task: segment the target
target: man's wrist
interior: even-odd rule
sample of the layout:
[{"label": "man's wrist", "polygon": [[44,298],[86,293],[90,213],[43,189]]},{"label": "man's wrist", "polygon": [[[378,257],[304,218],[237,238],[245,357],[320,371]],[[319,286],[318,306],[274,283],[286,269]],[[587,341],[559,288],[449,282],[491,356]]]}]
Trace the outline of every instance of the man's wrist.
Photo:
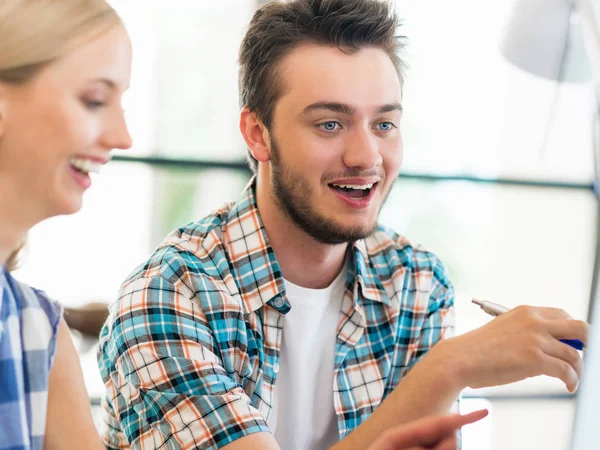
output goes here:
[{"label": "man's wrist", "polygon": [[468,362],[461,358],[461,355],[458,338],[449,338],[441,341],[431,349],[423,360],[423,362],[427,361],[428,366],[434,368],[440,374],[441,388],[453,393],[457,398],[461,391],[469,385],[469,369]]}]

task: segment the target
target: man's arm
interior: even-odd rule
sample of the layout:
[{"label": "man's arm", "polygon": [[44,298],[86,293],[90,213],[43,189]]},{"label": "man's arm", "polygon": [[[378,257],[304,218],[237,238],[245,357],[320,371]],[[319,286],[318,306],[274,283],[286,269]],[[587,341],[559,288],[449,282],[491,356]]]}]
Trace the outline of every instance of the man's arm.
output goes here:
[{"label": "man's arm", "polygon": [[[181,283],[176,286],[164,278],[154,276],[135,280],[124,287],[101,336],[99,356],[110,405],[121,422],[121,428],[132,446],[147,450],[163,447],[168,440],[184,448],[220,448],[247,435],[268,431],[265,421],[235,378],[234,371],[243,370],[242,366],[233,366],[221,357],[226,352],[235,353],[235,360],[245,361],[244,349],[227,347],[217,341],[217,334],[227,335],[246,325],[243,318],[232,310],[234,303],[217,297],[202,299],[211,302],[211,311],[204,311],[193,291]],[[211,279],[202,280],[207,296],[227,295],[211,284]],[[221,329],[212,329],[208,313],[217,314]],[[223,317],[232,318],[230,323]]]},{"label": "man's arm", "polygon": [[[432,329],[443,329],[443,321],[453,314],[453,291],[440,264],[439,284],[435,282],[430,305],[439,304],[421,333],[419,353],[423,355],[417,358],[414,366],[369,418],[335,446],[334,450],[359,449],[365,448],[384,432],[394,427],[426,416],[446,414],[455,402],[461,391],[467,387],[477,388],[506,384],[539,375],[548,375],[561,379],[570,391],[575,390],[582,371],[582,361],[578,352],[558,339],[579,339],[587,343],[588,325],[584,322],[574,320],[562,310],[550,308],[520,307],[506,313],[480,328],[460,336],[447,339],[432,339]],[[423,344],[430,342],[432,346],[427,352]]]},{"label": "man's arm", "polygon": [[[457,431],[462,427],[482,419],[488,415],[488,410],[481,410],[465,415],[453,415],[429,417],[418,420],[396,427],[385,432],[366,450],[424,450],[428,449],[453,450],[457,449]],[[235,442],[224,447],[224,450],[278,450],[279,448],[272,436],[268,433],[259,433],[254,435],[247,436]]]},{"label": "man's arm", "polygon": [[446,413],[461,391],[467,387],[483,387],[506,384],[542,374],[560,378],[571,392],[575,390],[582,370],[581,358],[576,350],[560,342],[561,338],[579,339],[587,343],[588,326],[583,322],[572,320],[563,311],[546,308],[520,307],[495,319],[485,326],[466,334],[440,342],[414,367],[369,419],[336,446],[335,450],[364,448],[386,430],[396,425],[429,415]]}]

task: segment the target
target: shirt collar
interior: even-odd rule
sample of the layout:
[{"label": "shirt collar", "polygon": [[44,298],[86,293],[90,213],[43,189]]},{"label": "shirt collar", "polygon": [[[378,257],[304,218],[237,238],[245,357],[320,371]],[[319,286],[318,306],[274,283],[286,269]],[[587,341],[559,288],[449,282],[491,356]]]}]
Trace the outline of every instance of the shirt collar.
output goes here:
[{"label": "shirt collar", "polygon": [[[255,178],[253,177],[243,192],[242,197],[230,210],[227,219],[227,224],[223,232],[223,237],[231,265],[234,278],[237,282],[245,313],[253,312],[277,297],[281,297],[284,291],[284,284],[282,274],[274,253],[269,243],[268,238],[259,213],[255,193]],[[274,302],[278,307],[282,302]],[[279,309],[285,310],[284,305]]]},{"label": "shirt collar", "polygon": [[[242,298],[245,313],[253,312],[269,302],[283,313],[289,311],[289,303],[280,301],[284,296],[284,282],[279,264],[271,247],[258,209],[255,192],[255,177],[253,177],[243,192],[241,199],[233,206],[228,215],[226,228],[223,233],[234,277],[238,281],[239,291]],[[359,283],[363,298],[390,305],[389,298],[372,263],[369,238],[352,242],[350,255],[355,263],[347,266],[355,268],[354,281]]]},{"label": "shirt collar", "polygon": [[352,245],[352,253],[354,262],[354,266],[356,271],[355,275],[361,289],[362,296],[367,299],[390,306],[390,300],[379,276],[378,272],[375,268],[373,258],[375,238],[371,236],[354,242]]}]

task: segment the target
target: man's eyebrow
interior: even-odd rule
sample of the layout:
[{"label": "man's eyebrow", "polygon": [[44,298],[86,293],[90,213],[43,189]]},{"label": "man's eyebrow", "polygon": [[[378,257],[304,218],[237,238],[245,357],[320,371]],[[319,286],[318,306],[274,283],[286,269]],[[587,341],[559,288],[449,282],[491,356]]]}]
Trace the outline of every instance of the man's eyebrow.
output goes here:
[{"label": "man's eyebrow", "polygon": [[[321,110],[321,109],[348,115],[354,115],[356,112],[356,108],[344,103],[334,102],[316,102],[309,105],[303,109],[302,114],[304,115],[316,110]],[[382,106],[378,109],[376,114],[382,114],[394,111],[402,112],[404,107],[399,103],[390,103]]]},{"label": "man's eyebrow", "polygon": [[397,111],[402,112],[403,108],[401,104],[399,103],[390,103],[392,104],[388,104],[384,105],[378,109],[377,114],[382,114],[394,111]]},{"label": "man's eyebrow", "polygon": [[313,111],[322,109],[343,114],[348,115],[352,115],[356,113],[356,108],[346,104],[335,102],[317,102],[307,106],[303,109],[302,114],[307,114]]}]

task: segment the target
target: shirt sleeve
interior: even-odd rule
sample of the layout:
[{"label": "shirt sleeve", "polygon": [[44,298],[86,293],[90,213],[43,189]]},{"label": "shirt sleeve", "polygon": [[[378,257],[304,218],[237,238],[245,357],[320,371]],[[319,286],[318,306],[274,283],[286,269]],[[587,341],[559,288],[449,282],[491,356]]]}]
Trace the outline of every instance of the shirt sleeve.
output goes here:
[{"label": "shirt sleeve", "polygon": [[[58,332],[63,314],[63,308],[57,301],[53,300],[43,291],[36,289],[32,289],[36,295],[39,306],[46,316],[50,327],[50,335],[51,337],[48,343],[48,370],[50,370],[53,366],[57,350]],[[38,334],[43,327],[42,324],[39,324],[40,328],[37,329]]]},{"label": "shirt sleeve", "polygon": [[432,284],[427,309],[427,313],[418,338],[407,365],[407,370],[409,370],[435,345],[442,340],[455,336],[456,316],[454,306],[454,290],[445,268],[439,259],[433,256],[432,273]]},{"label": "shirt sleeve", "polygon": [[[224,370],[213,334],[198,301],[183,294],[166,280],[160,277],[136,279],[122,289],[119,301],[112,306],[107,335],[100,351],[100,364],[114,416],[119,418],[120,427],[133,449],[217,449],[246,435],[268,430],[266,422],[239,384]],[[106,370],[112,363],[114,370]]]},{"label": "shirt sleeve", "polygon": [[[442,340],[454,336],[456,331],[456,316],[454,306],[454,290],[444,265],[438,259],[434,257],[432,284],[426,319],[420,333],[415,350],[412,355],[407,366],[407,371],[411,369],[432,347]],[[456,413],[460,412],[460,395],[451,408],[451,412]],[[457,432],[458,444],[458,449],[462,449],[462,433],[459,429]]]}]

